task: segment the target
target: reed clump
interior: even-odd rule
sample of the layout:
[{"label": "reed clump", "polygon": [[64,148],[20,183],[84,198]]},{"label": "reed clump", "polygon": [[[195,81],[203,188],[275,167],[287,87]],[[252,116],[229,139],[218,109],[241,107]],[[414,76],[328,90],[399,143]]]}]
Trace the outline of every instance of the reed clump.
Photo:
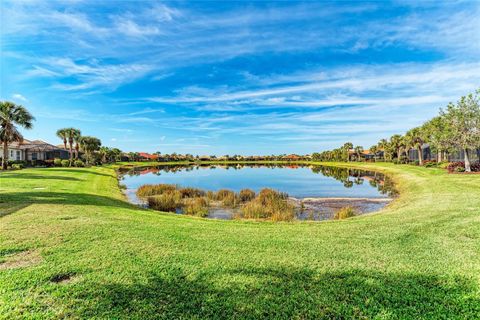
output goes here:
[{"label": "reed clump", "polygon": [[275,221],[292,221],[295,217],[295,205],[294,205],[288,201],[288,195],[274,190],[266,188],[267,189],[262,189],[256,197],[242,206],[240,217],[250,219],[269,219]]},{"label": "reed clump", "polygon": [[176,191],[177,190],[177,186],[172,184],[158,184],[154,185],[148,184],[149,185],[144,185],[138,188],[136,192],[137,197],[142,198],[142,199],[150,196],[159,195]]},{"label": "reed clump", "polygon": [[149,196],[146,198],[149,207],[155,210],[170,212],[176,212],[176,210],[182,206],[182,198],[181,194],[177,189],[172,192],[167,192],[163,194]]},{"label": "reed clump", "polygon": [[208,212],[209,204],[208,199],[205,197],[194,197],[196,198],[191,198],[185,199],[183,206],[183,213],[185,214],[197,216],[204,217],[208,216]]},{"label": "reed clump", "polygon": [[346,206],[336,211],[334,215],[334,220],[338,220],[350,218],[356,216],[357,214],[356,210],[351,206]]},{"label": "reed clump", "polygon": [[239,193],[239,200],[242,202],[247,202],[252,200],[255,198],[256,194],[253,190],[249,189],[242,189]]}]

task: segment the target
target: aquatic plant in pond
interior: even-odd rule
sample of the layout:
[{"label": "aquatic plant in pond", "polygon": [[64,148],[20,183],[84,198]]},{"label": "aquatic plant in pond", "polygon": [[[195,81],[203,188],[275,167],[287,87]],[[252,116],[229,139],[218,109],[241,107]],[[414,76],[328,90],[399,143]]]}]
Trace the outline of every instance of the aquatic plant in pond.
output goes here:
[{"label": "aquatic plant in pond", "polygon": [[296,206],[287,200],[289,195],[267,188],[260,191],[258,195],[252,200],[243,205],[239,214],[237,214],[236,218],[259,219],[270,219],[274,221],[290,221],[295,218]]},{"label": "aquatic plant in pond", "polygon": [[345,219],[356,216],[357,215],[355,210],[354,208],[350,206],[346,206],[336,211],[334,215],[334,220],[338,220]]},{"label": "aquatic plant in pond", "polygon": [[[360,214],[379,210],[387,204],[395,194],[391,180],[380,173],[354,169],[311,165],[286,166],[257,164],[253,165],[236,164],[232,165],[163,165],[154,167],[131,169],[120,176],[121,182],[127,186],[125,193],[133,203],[147,204],[147,197],[162,194],[167,190],[177,190],[181,195],[181,204],[172,212],[185,213],[185,199],[205,197],[209,203],[209,218],[231,219],[240,214],[244,205],[254,199],[263,188],[285,191],[291,197],[290,201],[295,207],[295,218],[301,220],[320,220],[333,219],[335,211],[350,205]],[[167,197],[175,198],[175,194],[158,199],[155,203],[168,204]],[[249,210],[254,212],[255,206],[251,204]],[[252,216],[261,216],[265,213],[252,214]],[[176,202],[171,199],[170,203]]]},{"label": "aquatic plant in pond", "polygon": [[240,205],[240,210],[236,215],[237,218],[257,219],[269,219],[275,221],[290,221],[295,218],[296,206],[288,199],[288,194],[267,188],[263,189],[255,197],[255,192],[247,189],[243,190],[238,194],[230,190],[222,189],[216,192],[208,192],[194,188],[184,188],[174,185],[159,184],[161,185],[146,185],[139,188],[136,195],[145,199],[149,207],[156,210],[171,212],[181,212],[185,214],[206,217],[209,213],[209,208],[217,206],[233,209]]}]

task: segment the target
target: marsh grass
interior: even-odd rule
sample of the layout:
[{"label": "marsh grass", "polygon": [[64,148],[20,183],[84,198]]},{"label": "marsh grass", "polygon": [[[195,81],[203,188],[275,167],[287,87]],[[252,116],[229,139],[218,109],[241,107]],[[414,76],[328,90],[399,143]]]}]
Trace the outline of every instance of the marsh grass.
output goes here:
[{"label": "marsh grass", "polygon": [[176,210],[182,206],[182,195],[177,189],[172,192],[165,192],[167,193],[147,197],[147,202],[149,207],[155,210],[161,211],[172,212],[176,212]]},{"label": "marsh grass", "polygon": [[347,206],[335,211],[334,216],[334,220],[338,220],[350,218],[356,216],[357,214],[356,210],[352,207],[351,206]]},{"label": "marsh grass", "polygon": [[185,199],[183,206],[183,212],[184,214],[197,216],[204,217],[208,216],[209,203],[207,198],[205,197],[194,197],[196,198],[191,198]]},{"label": "marsh grass", "polygon": [[184,187],[186,188],[180,188],[179,190],[182,196],[182,198],[189,198],[202,197],[206,195],[205,191],[201,190],[201,189],[189,187]]},{"label": "marsh grass", "polygon": [[145,198],[150,196],[161,195],[165,193],[171,193],[177,190],[178,187],[176,185],[168,184],[158,184],[154,185],[148,184],[149,185],[144,185],[138,188],[136,192],[137,197],[141,198]]},{"label": "marsh grass", "polygon": [[256,194],[253,190],[249,189],[242,189],[239,193],[239,200],[242,202],[247,202],[252,200],[255,198]]},{"label": "marsh grass", "polygon": [[273,221],[292,221],[295,217],[295,205],[294,205],[288,201],[288,195],[271,189],[265,188],[260,191],[257,197],[243,205],[240,214],[236,217],[251,219],[269,219]]}]

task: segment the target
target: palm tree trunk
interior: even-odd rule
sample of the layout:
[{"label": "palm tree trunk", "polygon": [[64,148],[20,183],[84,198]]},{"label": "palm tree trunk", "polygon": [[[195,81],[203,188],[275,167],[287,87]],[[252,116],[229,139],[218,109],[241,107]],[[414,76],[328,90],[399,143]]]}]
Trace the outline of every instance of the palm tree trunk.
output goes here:
[{"label": "palm tree trunk", "polygon": [[468,149],[464,149],[464,154],[465,170],[467,172],[471,172],[470,159],[469,161]]},{"label": "palm tree trunk", "polygon": [[70,166],[72,166],[73,162],[73,147],[72,143],[69,143],[69,147],[70,159]]},{"label": "palm tree trunk", "polygon": [[2,164],[2,168],[3,170],[7,170],[8,162],[8,142],[6,141],[4,141],[3,146],[3,153]]},{"label": "palm tree trunk", "polygon": [[419,161],[419,165],[423,165],[423,154],[421,146],[420,146],[418,147],[417,148]]}]

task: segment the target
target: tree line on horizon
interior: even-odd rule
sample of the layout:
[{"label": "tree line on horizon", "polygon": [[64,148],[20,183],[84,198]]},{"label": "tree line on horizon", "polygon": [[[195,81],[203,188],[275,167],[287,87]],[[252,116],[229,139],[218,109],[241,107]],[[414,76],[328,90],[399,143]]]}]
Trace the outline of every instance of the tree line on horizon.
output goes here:
[{"label": "tree line on horizon", "polygon": [[[436,162],[448,161],[448,155],[462,151],[464,155],[464,167],[466,172],[471,172],[471,153],[476,152],[480,160],[480,88],[473,93],[463,96],[455,103],[449,103],[445,108],[441,108],[438,115],[420,126],[408,130],[404,135],[396,134],[387,139],[382,139],[376,144],[369,148],[375,159],[404,163],[408,163],[408,151],[412,149],[416,150],[419,166],[424,164],[422,145],[428,143],[431,149],[437,156]],[[352,152],[357,160],[361,160],[361,155],[364,151],[363,146],[354,146],[351,142],[347,142],[342,146],[335,149],[312,154],[313,159],[319,161],[341,161],[346,162],[351,161]]]},{"label": "tree line on horizon", "polygon": [[[369,151],[374,155],[374,160],[392,161],[398,163],[408,163],[408,151],[412,149],[416,150],[419,164],[423,165],[424,161],[422,147],[425,143],[429,143],[431,149],[437,156],[436,162],[448,161],[448,155],[458,152],[463,150],[465,171],[471,172],[471,152],[475,151],[480,160],[480,88],[473,93],[461,97],[457,103],[449,103],[446,108],[440,110],[439,115],[431,119],[420,126],[411,129],[403,135],[396,134],[387,139],[382,139],[376,144],[370,147]],[[64,147],[69,153],[69,165],[73,166],[75,161],[79,160],[81,151],[87,164],[106,163],[118,161],[125,157],[132,161],[142,160],[140,153],[136,152],[123,153],[120,149],[103,146],[99,138],[88,136],[83,136],[80,129],[74,128],[64,128],[57,130],[56,134],[63,142]],[[26,129],[31,129],[35,119],[25,107],[4,100],[0,105],[0,142],[3,147],[2,168],[7,170],[8,160],[8,145],[14,142],[23,143],[23,137],[16,126],[20,126]],[[238,155],[217,157],[213,156],[201,156],[189,154],[182,155],[177,153],[167,154],[154,153],[156,161],[191,161],[212,160],[241,161],[279,161],[291,158],[290,160],[310,160],[308,156],[290,155],[244,156]],[[355,146],[350,142],[346,142],[341,147],[334,149],[312,154],[311,159],[317,161],[351,161],[352,153],[358,161],[365,150],[362,146]]]}]

